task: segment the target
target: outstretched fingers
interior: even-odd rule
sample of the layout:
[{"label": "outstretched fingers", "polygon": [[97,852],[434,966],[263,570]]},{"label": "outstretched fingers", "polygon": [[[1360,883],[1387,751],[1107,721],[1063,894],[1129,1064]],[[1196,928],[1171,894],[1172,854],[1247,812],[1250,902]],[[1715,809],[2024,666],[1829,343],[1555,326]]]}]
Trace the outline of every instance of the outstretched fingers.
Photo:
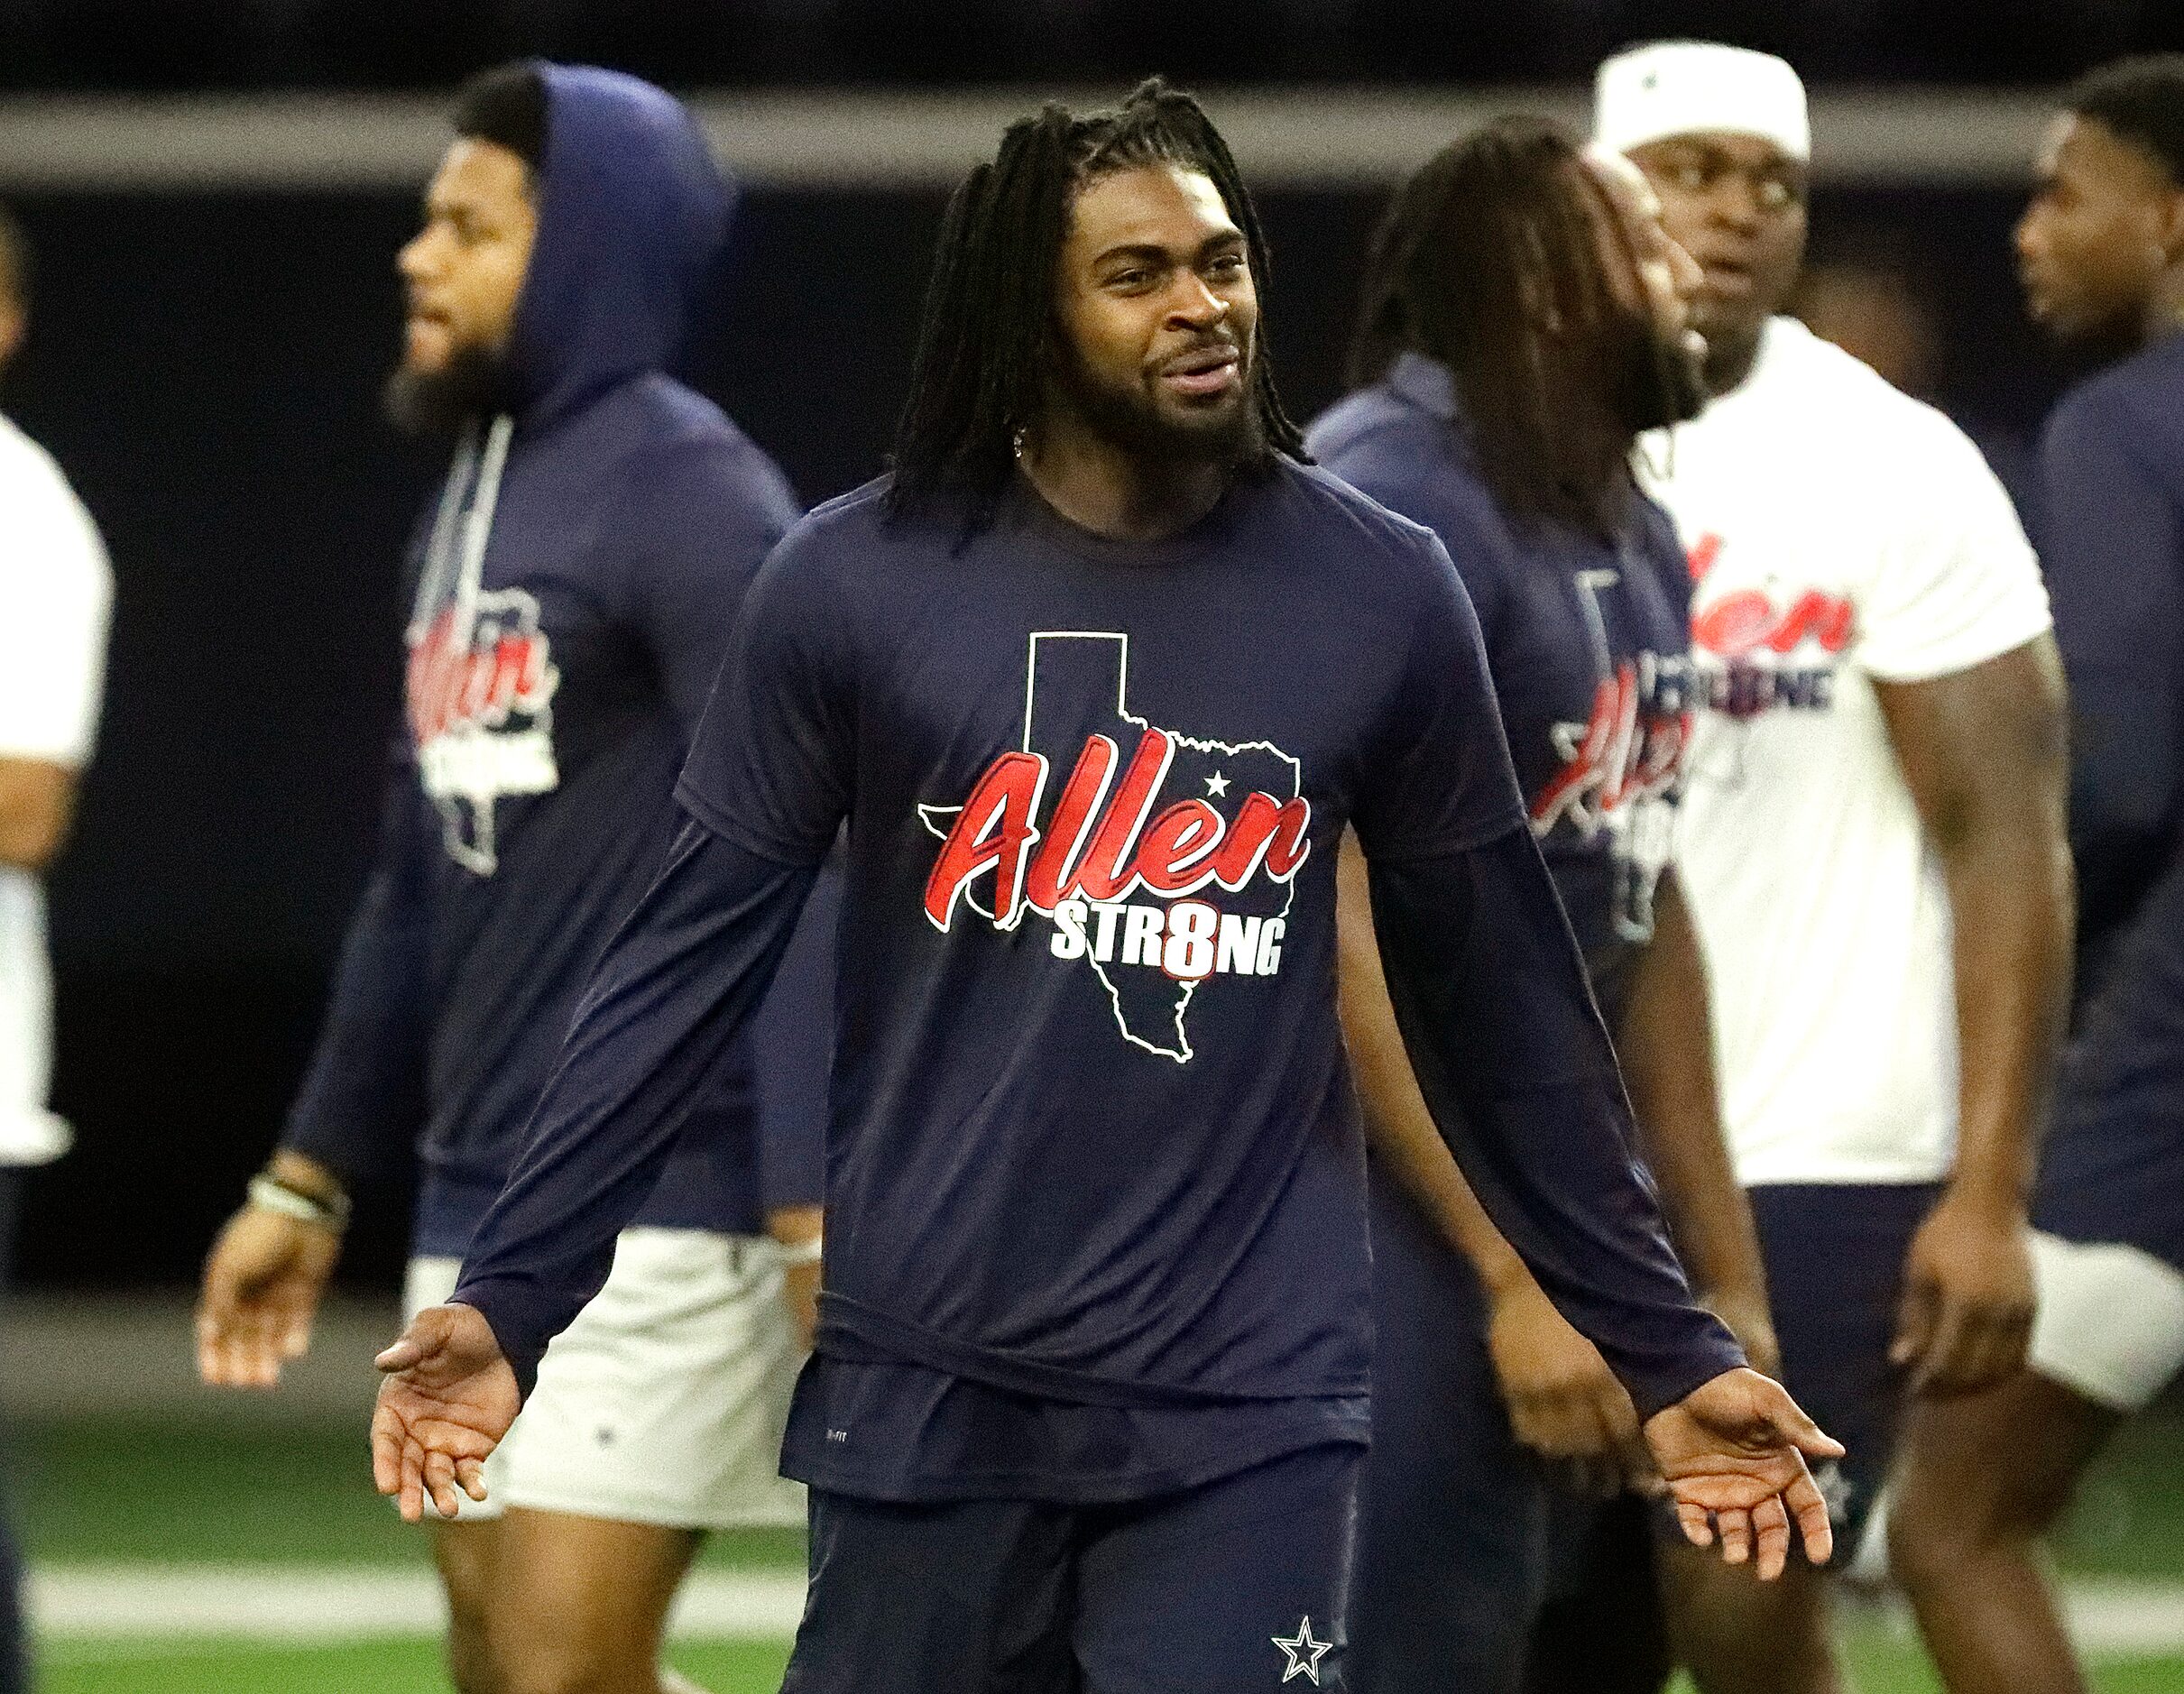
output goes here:
[{"label": "outstretched fingers", "polygon": [[1752,1524],[1750,1514],[1743,1508],[1718,1508],[1714,1514],[1716,1532],[1719,1539],[1723,1561],[1731,1566],[1741,1566],[1750,1559],[1752,1549]]},{"label": "outstretched fingers", "polygon": [[371,1425],[370,1437],[374,1487],[381,1495],[392,1496],[398,1493],[401,1481],[401,1457],[404,1433],[398,1422],[390,1412],[382,1407],[375,1409]]},{"label": "outstretched fingers", "polygon": [[421,1444],[405,1432],[401,1450],[398,1503],[401,1514],[406,1523],[416,1524],[421,1522],[423,1512],[423,1478],[425,1450]]},{"label": "outstretched fingers", "polygon": [[458,1515],[461,1497],[456,1489],[455,1460],[444,1451],[434,1450],[426,1452],[423,1468],[423,1478],[426,1490],[437,1512],[444,1518],[453,1519]]},{"label": "outstretched fingers", "polygon": [[1808,1471],[1793,1480],[1783,1495],[1783,1501],[1795,1521],[1808,1561],[1816,1566],[1825,1564],[1830,1561],[1834,1548],[1832,1526],[1826,1499],[1814,1478]]},{"label": "outstretched fingers", "polygon": [[1756,1576],[1763,1581],[1773,1581],[1779,1578],[1787,1565],[1791,1540],[1789,1514],[1781,1496],[1772,1496],[1750,1514],[1755,1540]]}]

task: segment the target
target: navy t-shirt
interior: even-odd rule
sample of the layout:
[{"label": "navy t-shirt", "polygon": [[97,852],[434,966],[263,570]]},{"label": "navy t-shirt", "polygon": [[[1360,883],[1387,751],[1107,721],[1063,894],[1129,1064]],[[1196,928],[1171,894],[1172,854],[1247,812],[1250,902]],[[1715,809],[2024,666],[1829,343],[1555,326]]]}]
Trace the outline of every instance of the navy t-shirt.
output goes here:
[{"label": "navy t-shirt", "polygon": [[1138,1492],[1249,1464],[1286,1446],[1361,1436],[1370,1367],[1361,1141],[1335,1015],[1334,849],[1352,821],[1373,864],[1400,1014],[1433,1054],[1422,1083],[1461,1097],[1462,1158],[1486,1201],[1650,1410],[1738,1361],[1726,1333],[1691,1305],[1630,1144],[1611,1057],[1518,797],[1468,599],[1438,542],[1322,473],[1284,464],[1169,542],[1120,545],[1069,526],[1021,481],[988,529],[886,520],[879,483],[824,507],[788,537],[760,576],[678,791],[696,824],[595,978],[521,1164],[482,1232],[457,1296],[483,1309],[521,1376],[604,1268],[601,1248],[666,1141],[672,1102],[744,1016],[814,865],[849,818],[827,1169],[828,1250],[819,1349],[789,1441],[788,1468],[818,1486],[895,1498],[991,1490],[1076,1498]]},{"label": "navy t-shirt", "polygon": [[1669,518],[1633,486],[1629,526],[1613,541],[1544,522],[1516,532],[1482,479],[1447,368],[1415,354],[1404,354],[1382,380],[1347,397],[1313,424],[1307,446],[1323,468],[1438,534],[1457,566],[1478,612],[1495,688],[1530,819],[1584,953],[1594,989],[1613,1025],[1620,1011],[1634,953],[1653,934],[1653,892],[1672,851],[1673,819],[1696,703],[1690,649],[1690,575]]}]

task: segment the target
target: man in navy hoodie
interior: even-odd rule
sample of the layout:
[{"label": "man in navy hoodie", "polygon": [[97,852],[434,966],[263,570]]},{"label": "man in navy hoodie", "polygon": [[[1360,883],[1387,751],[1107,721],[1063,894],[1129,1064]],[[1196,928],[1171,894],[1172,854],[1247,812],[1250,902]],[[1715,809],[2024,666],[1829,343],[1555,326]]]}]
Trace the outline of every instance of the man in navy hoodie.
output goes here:
[{"label": "man in navy hoodie", "polygon": [[[411,1311],[445,1300],[476,1226],[507,1176],[589,967],[657,870],[676,776],[749,580],[797,512],[778,468],[712,404],[667,375],[720,256],[733,199],[688,113],[651,86],[604,70],[530,63],[488,74],[466,89],[417,236],[400,257],[409,303],[404,354],[389,395],[399,421],[457,441],[451,470],[414,553],[406,696],[376,870],[344,948],[324,1035],[279,1149],[211,1252],[199,1318],[200,1371],[209,1382],[268,1387],[304,1346],[356,1180],[416,1149],[423,1164],[407,1297]],[[436,1552],[450,1601],[452,1674],[463,1692],[654,1688],[665,1611],[705,1529],[801,1518],[797,1491],[777,1476],[778,1446],[816,1275],[825,971],[807,950],[755,1043],[725,1056],[680,1109],[692,1128],[621,1239],[606,1288],[540,1367],[539,1393],[504,1448],[494,1505],[437,1525]],[[754,1068],[779,1111],[761,1136]]]}]

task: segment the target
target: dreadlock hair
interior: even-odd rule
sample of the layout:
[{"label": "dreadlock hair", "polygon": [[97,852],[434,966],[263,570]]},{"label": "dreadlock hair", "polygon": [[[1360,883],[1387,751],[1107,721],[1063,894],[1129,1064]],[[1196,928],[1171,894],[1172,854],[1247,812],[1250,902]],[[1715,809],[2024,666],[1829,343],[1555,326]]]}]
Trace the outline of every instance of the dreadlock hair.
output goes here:
[{"label": "dreadlock hair", "polygon": [[1608,385],[1619,335],[1630,334],[1634,312],[1617,298],[1602,260],[1602,230],[1627,251],[1628,238],[1569,132],[1541,117],[1499,118],[1436,153],[1398,189],[1374,237],[1361,285],[1362,308],[1350,357],[1350,380],[1359,387],[1379,380],[1400,354],[1415,351],[1450,368],[1485,483],[1505,511],[1517,523],[1556,521],[1609,537],[1625,522],[1631,495],[1629,460],[1636,433],[1613,402]]},{"label": "dreadlock hair", "polygon": [[[951,198],[926,294],[908,396],[896,435],[888,511],[898,517],[949,505],[974,529],[989,522],[1012,474],[1017,439],[1044,403],[1046,376],[1057,352],[1056,271],[1074,193],[1086,184],[1110,173],[1164,164],[1203,173],[1212,182],[1244,235],[1249,269],[1264,284],[1268,251],[1261,226],[1226,144],[1196,100],[1154,78],[1139,85],[1118,109],[1080,115],[1053,102],[1007,129],[994,161],[976,166]],[[1304,461],[1303,433],[1284,410],[1272,378],[1261,331],[1249,393],[1265,445],[1259,468],[1269,467],[1276,453]]]},{"label": "dreadlock hair", "polygon": [[2143,150],[2164,169],[2173,186],[2184,190],[2184,53],[2170,53],[2126,58],[2091,71],[2065,95],[2064,106],[2069,113],[2098,122],[2121,139]]}]

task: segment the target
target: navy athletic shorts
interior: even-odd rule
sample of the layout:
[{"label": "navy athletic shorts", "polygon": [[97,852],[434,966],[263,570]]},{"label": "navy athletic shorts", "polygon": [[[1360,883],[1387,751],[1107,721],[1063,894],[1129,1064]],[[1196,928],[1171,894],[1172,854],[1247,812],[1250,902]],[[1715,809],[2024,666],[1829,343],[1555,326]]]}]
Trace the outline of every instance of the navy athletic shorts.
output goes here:
[{"label": "navy athletic shorts", "polygon": [[1940,1195],[1937,1184],[1767,1184],[1747,1190],[1761,1247],[1787,1387],[1806,1413],[1848,1450],[1844,1459],[1821,1465],[1814,1474],[1829,1501],[1839,1559],[1850,1558],[1888,1473],[1904,1402],[1906,1374],[1888,1362],[1902,1294],[1903,1268],[1912,1238]]},{"label": "navy athletic shorts", "polygon": [[[1888,1363],[1909,1243],[1940,1193],[1938,1185],[1769,1184],[1747,1190],[1769,1285],[1786,1386],[1809,1414],[1848,1450],[1844,1459],[1820,1467],[1815,1477],[1828,1498],[1839,1564],[1853,1554],[1887,1476],[1904,1401],[1905,1375]],[[1526,1682],[1527,1694],[1608,1694],[1611,1689],[1658,1689],[1665,1680],[1668,1645],[1651,1591],[1654,1540],[1682,1541],[1672,1512],[1625,1501],[1607,1508],[1563,1507],[1550,1535],[1553,1560]]]},{"label": "navy athletic shorts", "polygon": [[1005,1498],[899,1504],[812,1490],[809,1595],[782,1694],[1267,1694],[1270,1689],[1343,1689],[1344,1624],[1360,1448],[1349,1444],[1312,1447],[1184,1492],[1120,1505],[1083,1505]]},{"label": "navy athletic shorts", "polygon": [[2076,1244],[2133,1247],[2184,1275],[2184,874],[2173,867],[2148,894],[2126,929],[2115,938],[2106,972],[2085,1006],[2059,1075],[2051,1125],[2043,1151],[2032,1215],[2036,1228]]},{"label": "navy athletic shorts", "polygon": [[1376,1165],[1371,1181],[1375,1351],[1373,1441],[1360,1482],[1358,1553],[1352,1589],[1349,1684],[1354,1694],[1404,1694],[1443,1689],[1471,1694],[1516,1694],[1533,1619],[1544,1599],[1549,1563],[1550,1486],[1544,1466],[1516,1441],[1498,1393],[1487,1345],[1488,1315],[1483,1289],[1468,1263],[1442,1239],[1416,1208]]},{"label": "navy athletic shorts", "polygon": [[1394,1181],[1374,1167],[1370,1189],[1376,1330],[1373,1443],[1360,1481],[1359,1548],[1352,1584],[1349,1680],[1352,1694],[1513,1694],[1582,1689],[1584,1694],[1656,1694],[1672,1670],[1654,1586],[1645,1503],[1631,1496],[1608,1505],[1569,1493],[1514,1435],[1491,1365],[1486,1294],[1467,1260],[1445,1243]]}]

